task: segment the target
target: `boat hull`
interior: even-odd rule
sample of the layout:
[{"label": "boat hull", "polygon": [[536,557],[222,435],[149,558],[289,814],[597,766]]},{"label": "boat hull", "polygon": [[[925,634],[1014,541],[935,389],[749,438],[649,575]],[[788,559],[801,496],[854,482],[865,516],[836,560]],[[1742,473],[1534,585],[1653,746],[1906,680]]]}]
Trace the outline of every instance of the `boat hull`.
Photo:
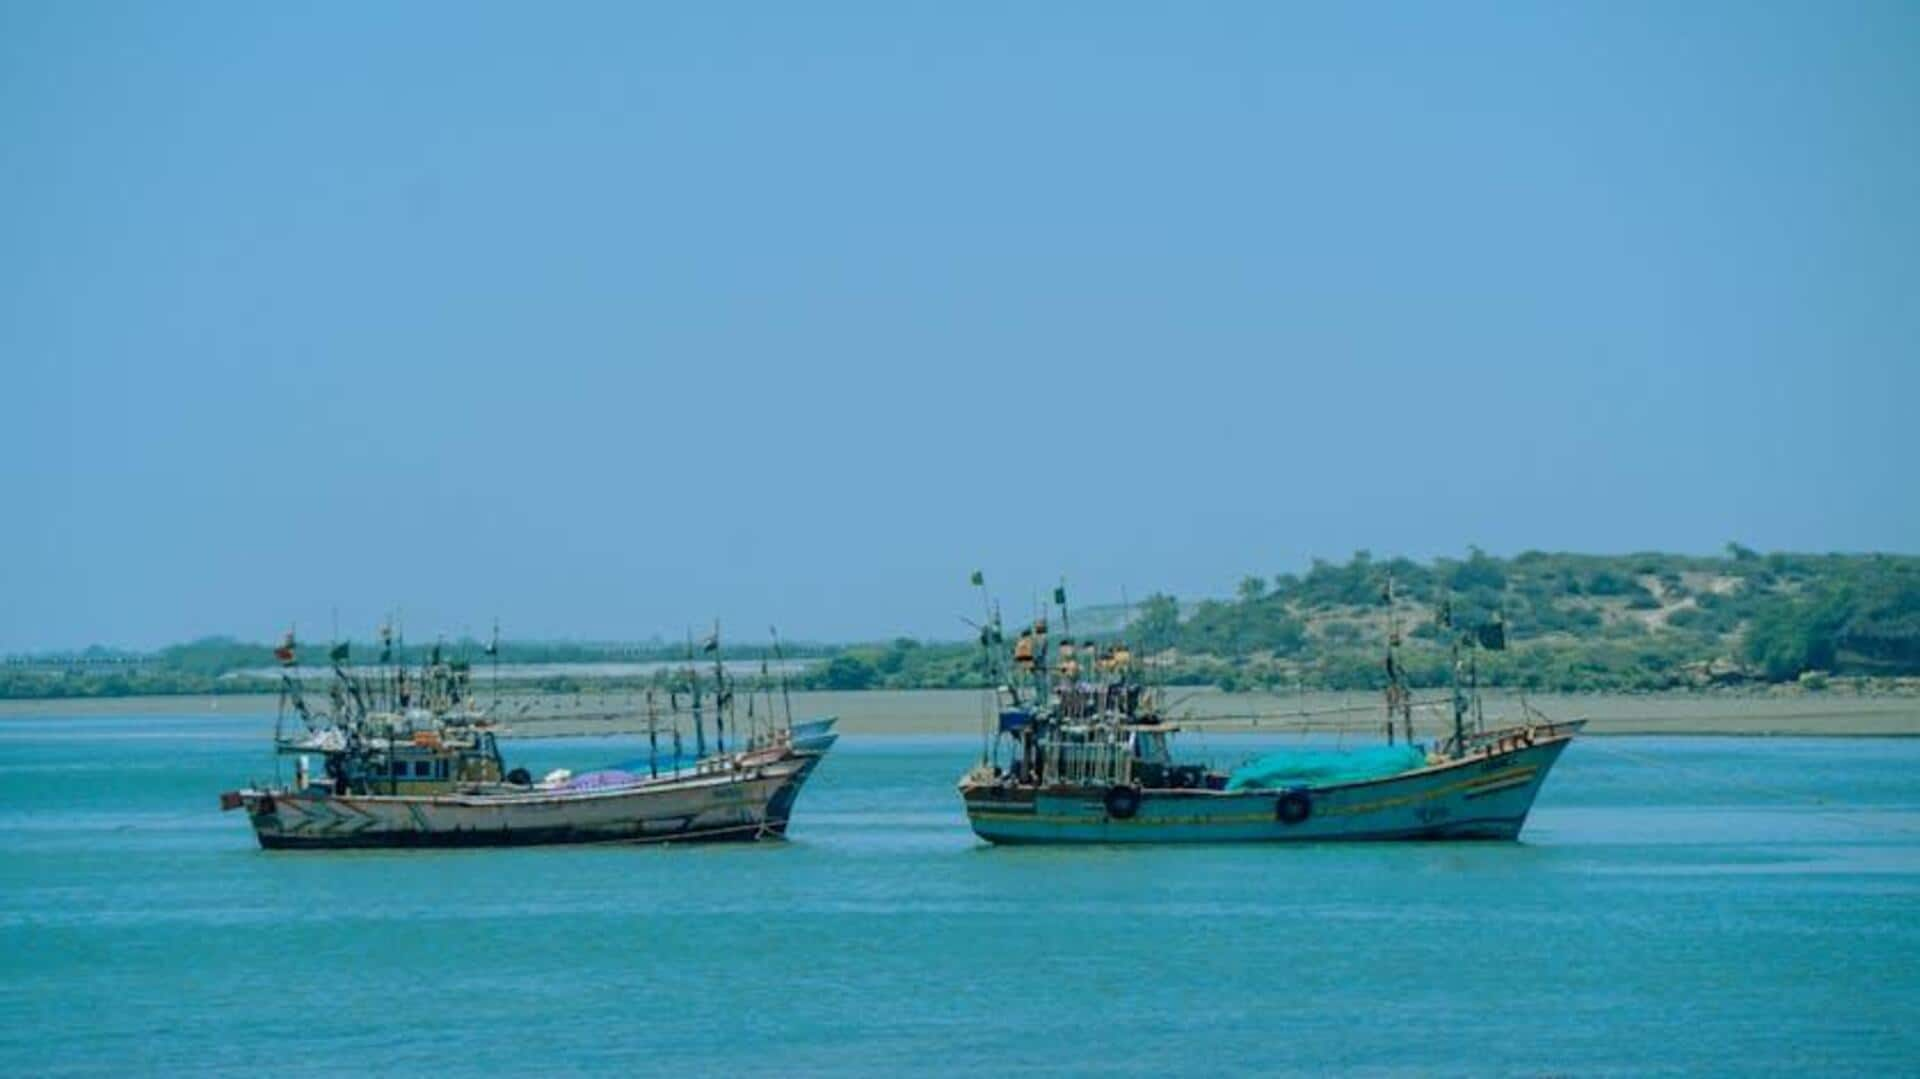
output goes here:
[{"label": "boat hull", "polygon": [[[1571,738],[1570,733],[1376,780],[1294,791],[1147,790],[1140,792],[1137,811],[1129,818],[1116,818],[1107,810],[1104,788],[1022,788],[962,785],[969,818],[976,835],[995,844],[1287,842],[1397,840],[1511,840],[1517,838],[1543,782]],[[1308,807],[1304,819],[1286,820],[1282,816],[1298,817],[1302,794]]]},{"label": "boat hull", "polygon": [[747,841],[781,836],[800,787],[818,763],[818,756],[789,755],[745,768],[675,776],[612,789],[419,796],[340,796],[319,792],[245,791],[240,794],[261,847],[272,849],[513,846],[555,844]]}]

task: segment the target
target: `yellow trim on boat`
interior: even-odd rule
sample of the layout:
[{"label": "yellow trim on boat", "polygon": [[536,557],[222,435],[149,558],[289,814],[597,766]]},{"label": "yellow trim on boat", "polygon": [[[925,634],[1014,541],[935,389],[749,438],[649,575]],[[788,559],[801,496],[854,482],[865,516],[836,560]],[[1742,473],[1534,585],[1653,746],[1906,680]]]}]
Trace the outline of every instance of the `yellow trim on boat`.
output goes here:
[{"label": "yellow trim on boat", "polygon": [[[1329,805],[1322,809],[1316,804],[1315,816],[1353,816],[1432,800],[1462,791],[1517,785],[1532,778],[1539,770],[1537,765],[1519,765],[1513,767],[1472,777],[1422,792],[1348,806]],[[1019,813],[975,811],[969,806],[969,818],[973,820],[1040,821],[1051,824],[1095,824],[1110,821],[1122,824],[1174,825],[1181,824],[1240,824],[1270,821],[1274,818],[1268,813],[1221,815],[1136,817],[1124,820],[1109,817],[1105,814],[1065,816],[1038,813],[1037,809]]]}]

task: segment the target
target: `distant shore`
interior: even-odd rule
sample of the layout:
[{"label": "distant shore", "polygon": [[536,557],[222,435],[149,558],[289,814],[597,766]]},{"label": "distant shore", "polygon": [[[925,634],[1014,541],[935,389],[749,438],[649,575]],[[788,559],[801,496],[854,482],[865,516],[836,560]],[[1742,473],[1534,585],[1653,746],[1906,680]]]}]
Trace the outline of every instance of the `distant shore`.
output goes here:
[{"label": "distant shore", "polygon": [[[1589,735],[1920,736],[1920,697],[1810,693],[1770,695],[1703,693],[1528,695],[1527,704],[1554,719],[1587,718]],[[1231,694],[1209,688],[1165,690],[1170,713],[1203,721],[1210,730],[1368,734],[1383,729],[1378,695],[1365,693]],[[851,735],[978,734],[986,701],[978,690],[877,690],[858,692],[794,692],[791,705],[795,716],[839,715],[841,731]],[[629,734],[645,730],[644,702],[631,692],[586,693],[558,695],[511,695],[499,708],[510,734],[526,737]],[[198,695],[0,701],[0,721],[11,717],[190,716],[271,717],[278,705],[276,695]],[[1489,693],[1484,703],[1489,723],[1521,715],[1518,696]],[[1415,712],[1416,732],[1438,730],[1444,723],[1443,707]],[[551,717],[536,720],[515,717],[529,712]],[[755,714],[765,716],[766,700],[759,698]],[[1433,700],[1439,693],[1417,693],[1418,700]]]}]

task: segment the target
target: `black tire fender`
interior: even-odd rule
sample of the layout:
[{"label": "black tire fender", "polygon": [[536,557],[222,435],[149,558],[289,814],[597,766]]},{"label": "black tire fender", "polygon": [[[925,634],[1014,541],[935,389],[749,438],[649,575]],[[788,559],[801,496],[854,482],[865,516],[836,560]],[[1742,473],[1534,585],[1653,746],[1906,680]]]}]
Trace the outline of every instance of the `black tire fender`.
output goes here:
[{"label": "black tire fender", "polygon": [[1277,799],[1275,805],[1275,819],[1284,825],[1298,825],[1311,817],[1313,810],[1312,800],[1307,791],[1300,789],[1294,789],[1283,792]]},{"label": "black tire fender", "polygon": [[1103,798],[1103,803],[1110,819],[1125,820],[1133,818],[1137,813],[1141,803],[1141,795],[1138,787],[1117,785],[1108,789]]}]

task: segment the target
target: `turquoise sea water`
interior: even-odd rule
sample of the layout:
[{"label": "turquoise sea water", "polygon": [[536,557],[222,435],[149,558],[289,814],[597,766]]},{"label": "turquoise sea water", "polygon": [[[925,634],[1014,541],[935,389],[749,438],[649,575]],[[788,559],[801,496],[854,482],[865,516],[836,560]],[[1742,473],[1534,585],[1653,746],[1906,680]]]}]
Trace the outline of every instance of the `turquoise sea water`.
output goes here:
[{"label": "turquoise sea water", "polygon": [[[967,830],[951,785],[978,748],[967,739],[845,737],[800,800],[790,842],[740,846],[318,854],[258,851],[241,815],[217,813],[217,792],[271,771],[264,719],[128,718],[0,719],[0,1073],[588,1072],[1324,1073],[1333,1070],[1390,1074],[1915,1073],[1920,1051],[1920,740],[1760,739],[1587,739],[1565,754],[1520,844],[1030,849],[983,848]],[[632,755],[628,740],[596,739],[511,745],[508,755],[530,767],[587,766]],[[1259,745],[1215,739],[1211,749],[1227,761]]]}]

